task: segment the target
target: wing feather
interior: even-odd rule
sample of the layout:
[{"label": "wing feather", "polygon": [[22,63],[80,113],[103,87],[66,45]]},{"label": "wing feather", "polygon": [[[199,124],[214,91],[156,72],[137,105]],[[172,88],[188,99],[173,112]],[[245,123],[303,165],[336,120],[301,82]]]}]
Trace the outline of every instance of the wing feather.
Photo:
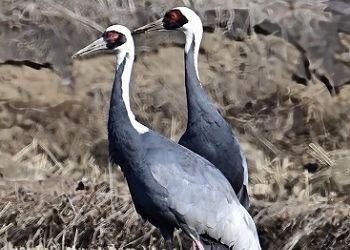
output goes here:
[{"label": "wing feather", "polygon": [[169,191],[168,202],[170,210],[176,211],[185,221],[186,225],[199,234],[207,234],[211,237],[229,246],[239,249],[245,249],[250,245],[255,246],[248,249],[260,249],[259,243],[254,222],[248,213],[239,202],[230,184],[219,170],[218,170],[202,157],[193,157],[193,153],[183,148],[181,158],[172,156],[171,152],[164,158],[164,149],[161,155],[157,155],[157,151],[153,151],[152,156],[155,160],[156,164],[151,164],[151,172],[156,181]]}]

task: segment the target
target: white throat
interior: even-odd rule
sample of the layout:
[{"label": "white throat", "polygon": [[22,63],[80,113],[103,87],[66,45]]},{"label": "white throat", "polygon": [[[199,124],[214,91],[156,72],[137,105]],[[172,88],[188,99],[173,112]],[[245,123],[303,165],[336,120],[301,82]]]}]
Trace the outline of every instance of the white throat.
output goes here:
[{"label": "white throat", "polygon": [[187,54],[191,46],[191,45],[193,41],[195,45],[194,50],[194,56],[193,60],[194,60],[195,69],[198,80],[201,78],[199,78],[198,65],[198,54],[200,45],[200,41],[201,39],[196,38],[196,34],[189,32],[185,32],[186,38],[185,51]]},{"label": "white throat", "polygon": [[134,51],[130,50],[126,52],[122,52],[118,53],[117,58],[117,66],[118,68],[125,58],[126,62],[125,60],[124,70],[121,78],[122,82],[122,97],[127,111],[128,117],[132,125],[136,131],[140,134],[141,134],[145,133],[149,131],[149,128],[138,122],[135,118],[135,116],[132,111],[130,105],[130,80],[134,59]]},{"label": "white throat", "polygon": [[185,51],[187,55],[189,51],[193,41],[195,45],[194,50],[194,59],[193,57],[197,79],[200,81],[198,70],[198,55],[203,33],[203,27],[202,22],[199,16],[192,10],[186,7],[176,7],[178,8],[173,8],[178,10],[187,18],[188,22],[181,27],[181,29],[184,33],[186,37],[185,50]]}]

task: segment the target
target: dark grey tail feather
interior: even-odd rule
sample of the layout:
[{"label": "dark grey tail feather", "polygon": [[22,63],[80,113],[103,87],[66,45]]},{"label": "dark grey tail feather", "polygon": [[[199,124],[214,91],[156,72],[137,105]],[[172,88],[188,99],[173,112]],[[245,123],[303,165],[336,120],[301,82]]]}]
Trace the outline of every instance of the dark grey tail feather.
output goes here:
[{"label": "dark grey tail feather", "polygon": [[237,195],[238,198],[241,204],[248,210],[250,206],[249,196],[248,195],[247,188],[244,184],[241,189]]},{"label": "dark grey tail feather", "polygon": [[213,239],[206,235],[201,235],[200,238],[200,240],[205,250],[229,250],[229,247]]}]

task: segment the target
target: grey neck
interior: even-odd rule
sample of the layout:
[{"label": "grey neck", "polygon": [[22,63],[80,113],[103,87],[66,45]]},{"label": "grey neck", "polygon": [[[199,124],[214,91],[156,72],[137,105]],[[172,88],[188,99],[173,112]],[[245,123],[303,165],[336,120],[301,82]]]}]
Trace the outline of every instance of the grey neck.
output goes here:
[{"label": "grey neck", "polygon": [[142,152],[140,133],[134,127],[129,117],[128,111],[128,107],[126,107],[123,97],[123,85],[129,88],[129,82],[123,84],[123,79],[128,79],[129,76],[125,77],[125,74],[130,74],[132,73],[124,70],[126,69],[132,61],[128,61],[126,55],[117,65],[111,96],[109,113],[108,126],[109,153],[111,161],[121,166],[122,170],[125,171],[136,164],[134,162],[138,160],[140,152]]},{"label": "grey neck", "polygon": [[211,104],[201,85],[198,75],[198,69],[197,64],[199,47],[196,43],[201,41],[196,41],[194,34],[191,40],[186,41],[187,43],[190,42],[188,49],[185,49],[185,81],[187,101],[188,113],[188,121],[190,121],[197,118],[197,116],[207,112],[211,112],[214,108]]}]

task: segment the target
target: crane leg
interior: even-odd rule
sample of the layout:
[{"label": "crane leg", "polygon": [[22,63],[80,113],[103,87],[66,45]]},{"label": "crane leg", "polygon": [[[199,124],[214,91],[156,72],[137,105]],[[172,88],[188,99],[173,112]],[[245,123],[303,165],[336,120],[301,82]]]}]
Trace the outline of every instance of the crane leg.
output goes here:
[{"label": "crane leg", "polygon": [[193,244],[192,246],[193,250],[205,250],[205,249],[200,241],[198,240],[199,236],[199,235],[194,232],[185,224],[181,224],[181,228],[192,240]]},{"label": "crane leg", "polygon": [[173,250],[173,234],[174,228],[162,227],[161,226],[160,230],[163,237],[165,241],[165,246],[166,250]]},{"label": "crane leg", "polygon": [[193,244],[192,246],[193,250],[204,250],[204,248],[202,244],[199,240],[195,240],[194,239]]},{"label": "crane leg", "polygon": [[165,243],[166,250],[173,250],[173,244],[172,239],[167,239],[166,238]]}]

